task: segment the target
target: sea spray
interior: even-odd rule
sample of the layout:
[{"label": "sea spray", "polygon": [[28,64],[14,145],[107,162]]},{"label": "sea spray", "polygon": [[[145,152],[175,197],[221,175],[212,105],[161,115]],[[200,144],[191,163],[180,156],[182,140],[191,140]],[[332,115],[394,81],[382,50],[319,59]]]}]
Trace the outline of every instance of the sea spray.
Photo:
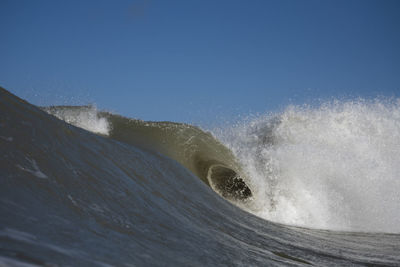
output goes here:
[{"label": "sea spray", "polygon": [[110,125],[107,119],[99,116],[96,106],[92,105],[86,106],[59,106],[45,107],[44,110],[60,119],[65,121],[73,125],[95,133],[104,135],[108,135],[110,130]]},{"label": "sea spray", "polygon": [[282,113],[262,116],[219,131],[216,135],[230,148],[241,163],[246,175],[246,181],[253,193],[253,200],[244,207],[249,211],[263,218],[281,223],[314,228],[351,231],[400,232],[400,146],[400,100],[376,100],[372,101],[358,100],[345,102],[335,101],[317,107],[299,106],[290,106]]}]

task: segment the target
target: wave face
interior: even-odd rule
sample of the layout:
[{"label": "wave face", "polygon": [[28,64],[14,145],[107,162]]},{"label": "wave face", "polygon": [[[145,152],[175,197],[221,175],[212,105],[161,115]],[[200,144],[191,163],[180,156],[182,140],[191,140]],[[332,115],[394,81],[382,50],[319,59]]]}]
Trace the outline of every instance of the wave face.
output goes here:
[{"label": "wave face", "polygon": [[254,199],[246,208],[260,217],[282,223],[322,229],[373,232],[400,233],[400,147],[400,102],[378,100],[371,102],[362,101],[352,102],[335,102],[322,105],[318,108],[290,106],[281,114],[260,117],[222,132],[220,136],[240,160],[246,171],[249,185],[254,194]]},{"label": "wave face", "polygon": [[[78,106],[72,107],[68,106],[44,107],[43,109],[48,113],[54,115],[58,118],[76,126],[108,137],[143,149],[161,153],[177,161],[187,168],[204,182],[209,185],[221,194],[228,196],[226,188],[229,179],[236,177],[241,170],[239,165],[231,151],[213,137],[211,133],[202,131],[200,128],[186,124],[170,122],[147,122],[139,120],[127,118],[106,112],[98,112],[96,108],[92,106]],[[212,171],[218,169],[216,168],[229,170],[224,173]]]},{"label": "wave face", "polygon": [[[257,176],[250,176],[251,165],[245,163],[238,146],[231,151],[209,133],[190,125],[166,122],[145,122],[98,111],[93,107],[60,107],[38,108],[0,88],[0,265],[11,266],[63,265],[76,266],[166,266],[283,266],[315,265],[324,266],[353,265],[397,265],[400,260],[399,248],[400,238],[399,234],[338,232],[294,227],[265,220],[231,204],[232,202],[252,212],[257,203],[262,203],[261,182],[255,187]],[[264,139],[274,145],[284,141],[275,139],[275,134]],[[284,115],[271,130],[284,126]],[[77,128],[66,121],[81,127]]]}]

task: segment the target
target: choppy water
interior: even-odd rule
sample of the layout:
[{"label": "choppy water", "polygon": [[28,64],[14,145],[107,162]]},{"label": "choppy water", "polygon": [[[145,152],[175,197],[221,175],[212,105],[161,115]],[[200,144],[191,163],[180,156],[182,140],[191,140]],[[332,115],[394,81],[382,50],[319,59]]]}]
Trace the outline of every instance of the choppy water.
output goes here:
[{"label": "choppy water", "polygon": [[211,133],[190,125],[166,122],[145,122],[98,111],[93,107],[60,107],[38,108],[0,88],[0,265],[13,266],[57,265],[82,266],[177,266],[231,265],[246,266],[315,265],[320,266],[367,265],[400,265],[400,202],[399,198],[400,142],[400,105],[397,101],[353,102],[332,103],[316,108],[289,107],[284,113],[260,117],[228,128],[215,130]]}]

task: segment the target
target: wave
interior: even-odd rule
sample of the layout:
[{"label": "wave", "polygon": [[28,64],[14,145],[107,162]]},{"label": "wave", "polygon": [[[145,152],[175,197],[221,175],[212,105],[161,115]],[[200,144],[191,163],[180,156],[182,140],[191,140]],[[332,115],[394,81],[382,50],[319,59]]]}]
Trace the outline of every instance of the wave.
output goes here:
[{"label": "wave", "polygon": [[[305,190],[299,181],[294,181],[283,167],[293,165],[296,172],[302,169],[295,163],[299,153],[295,145],[304,141],[314,151],[325,143],[316,137],[307,139],[306,129],[317,127],[308,119],[299,120],[284,114],[318,114],[318,109],[288,110],[276,118],[262,118],[247,124],[247,132],[240,126],[219,136],[216,131],[211,133],[191,125],[167,122],[144,122],[101,111],[91,106],[38,108],[0,88],[0,265],[13,266],[61,265],[100,266],[108,265],[125,266],[205,265],[224,266],[341,265],[396,265],[400,260],[398,249],[400,234],[328,231],[288,226],[260,218],[262,210],[270,212],[270,199],[276,201],[276,208],[285,206],[277,200],[290,201],[295,188],[292,183],[297,182],[299,200]],[[396,164],[396,142],[387,134],[384,143],[393,145],[387,164]],[[273,161],[287,158],[291,153],[293,160],[280,166],[277,173]],[[279,190],[267,198],[264,193],[271,191],[265,186],[269,178],[272,182],[269,186]],[[307,179],[315,193],[326,187]],[[324,161],[319,157],[316,164],[304,165],[304,169],[323,165]],[[262,175],[258,171],[266,166],[271,166],[271,171]],[[393,117],[381,120],[382,125],[389,125]],[[313,203],[301,200],[307,209]],[[251,139],[259,148],[249,147]],[[280,177],[282,184],[270,177]],[[394,104],[388,115],[397,110]],[[287,192],[280,196],[284,184]],[[248,153],[252,148],[256,153],[252,156]],[[309,177],[300,172],[300,177]],[[391,107],[385,103],[383,109]]]},{"label": "wave", "polygon": [[[400,226],[400,199],[397,193],[400,189],[400,102],[384,100],[368,101],[359,100],[355,102],[338,102],[326,103],[317,108],[292,106],[280,114],[272,114],[247,121],[230,128],[220,129],[210,133],[191,125],[168,122],[148,122],[126,118],[106,112],[101,112],[92,106],[72,107],[64,106],[45,108],[46,111],[65,121],[92,132],[104,134],[114,139],[140,147],[160,152],[178,161],[221,195],[240,207],[260,217],[280,223],[311,228],[332,230],[399,233]],[[224,146],[218,139],[223,140]]]},{"label": "wave", "polygon": [[90,131],[108,136],[110,138],[148,150],[159,152],[177,161],[188,169],[204,182],[226,198],[233,201],[239,199],[244,200],[252,195],[250,190],[240,176],[242,172],[241,168],[231,151],[221,143],[209,132],[204,131],[198,127],[186,124],[170,122],[150,122],[134,119],[126,118],[122,116],[103,111],[99,112],[95,106],[53,106],[42,108],[47,112],[63,120],[76,126]]}]

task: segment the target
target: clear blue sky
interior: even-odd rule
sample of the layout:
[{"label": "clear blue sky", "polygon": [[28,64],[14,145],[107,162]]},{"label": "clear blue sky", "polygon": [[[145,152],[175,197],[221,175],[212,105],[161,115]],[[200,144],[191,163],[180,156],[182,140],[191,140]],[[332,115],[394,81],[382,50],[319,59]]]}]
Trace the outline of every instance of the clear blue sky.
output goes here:
[{"label": "clear blue sky", "polygon": [[214,121],[219,117],[233,117],[250,113],[278,110],[291,103],[300,104],[317,99],[360,97],[369,98],[379,95],[400,97],[400,1],[377,0],[313,1],[288,0],[266,1],[223,0],[201,1],[42,1],[0,0],[0,85],[37,105],[96,103],[99,107],[114,111],[126,116],[150,120],[164,120],[194,122]]}]

